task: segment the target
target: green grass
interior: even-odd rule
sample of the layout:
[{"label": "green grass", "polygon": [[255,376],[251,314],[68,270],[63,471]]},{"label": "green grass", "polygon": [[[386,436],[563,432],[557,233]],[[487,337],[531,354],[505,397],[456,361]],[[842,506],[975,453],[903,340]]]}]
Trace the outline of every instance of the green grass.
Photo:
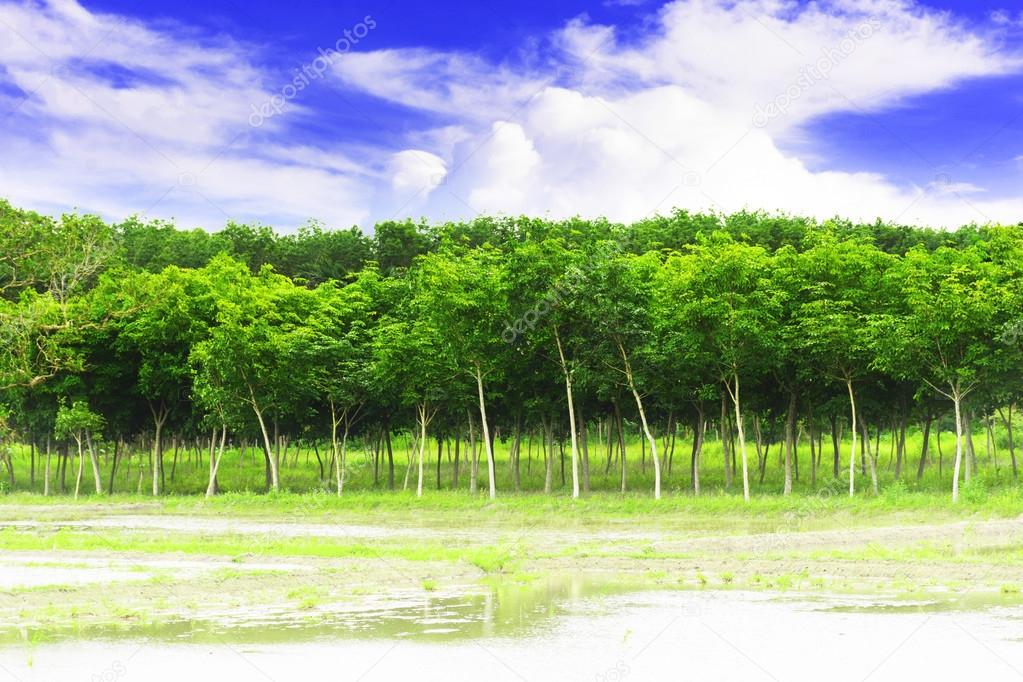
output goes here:
[{"label": "green grass", "polygon": [[[948,493],[951,489],[951,471],[954,437],[946,431],[941,436],[943,454],[939,456],[938,438],[933,430],[930,440],[931,461],[919,481],[915,475],[922,444],[922,434],[912,430],[908,433],[902,481],[895,482],[890,433],[883,434],[879,446],[878,471],[882,494],[894,495],[919,492]],[[169,494],[202,495],[207,487],[208,452],[178,446],[175,464],[175,446],[168,441],[165,456],[165,489]],[[1006,435],[1001,428],[996,429],[996,450],[990,459],[986,451],[986,438],[978,424],[974,436],[978,468],[976,483],[963,494],[979,497],[1002,488],[1017,486],[1009,464]],[[221,490],[239,493],[264,492],[264,467],[262,454],[250,446],[244,454],[236,447],[225,452],[219,475]],[[304,445],[300,451],[290,447],[281,470],[281,483],[285,492],[304,493],[327,490],[332,483],[320,480],[320,470],[312,448]],[[387,490],[386,460],[375,478],[369,445],[354,440],[349,453],[346,488],[350,493]],[[833,454],[829,437],[825,437],[816,483],[811,483],[809,444],[804,437],[797,452],[798,476],[793,487],[796,493],[838,492],[841,486],[830,486]],[[666,453],[662,452],[663,487],[667,496],[685,494],[692,488],[688,471],[689,441],[682,437],[676,441],[670,473]],[[739,482],[726,489],[722,444],[710,434],[701,459],[701,485],[705,492],[735,492]],[[148,452],[136,452],[119,462],[113,490],[126,495],[138,492],[140,469],[142,474],[142,493],[151,490]],[[627,440],[628,490],[650,492],[653,486],[653,468],[642,442],[634,432]],[[764,481],[760,483],[755,446],[750,443],[751,487],[754,496],[779,494],[784,486],[779,443],[770,447]],[[591,488],[596,492],[618,492],[621,474],[616,465],[607,470],[606,448],[593,432],[590,436]],[[28,447],[16,446],[14,453],[16,479],[13,490],[5,479],[1,486],[6,490],[42,492],[43,463],[37,456],[33,482]],[[544,465],[539,443],[526,440],[521,457],[521,486],[524,491],[541,492],[544,484]],[[413,452],[407,437],[394,437],[395,487],[402,489]],[[496,442],[497,486],[502,495],[513,489],[509,458],[510,441]],[[564,494],[571,486],[570,454],[566,443],[564,479],[559,448],[555,447],[554,480],[556,492]],[[427,448],[424,486],[427,496],[437,492],[436,463],[437,443],[432,440]],[[440,490],[454,490],[454,465],[446,442],[441,464]],[[468,491],[469,469],[464,446],[461,455],[458,490]],[[112,445],[101,444],[104,486],[109,480]],[[848,438],[841,444],[840,473],[847,476],[850,444]],[[858,490],[870,490],[869,472],[862,472],[857,461]],[[75,461],[67,466],[64,492],[74,489]],[[90,470],[87,465],[82,495],[93,496]],[[55,492],[60,489],[56,456],[51,459]],[[416,486],[414,466],[408,478],[409,490]],[[486,465],[481,461],[481,488],[485,488]],[[320,458],[326,458],[326,445],[319,445]]]},{"label": "green grass", "polygon": [[147,554],[181,553],[194,555],[294,557],[396,559],[412,561],[466,561],[486,572],[500,571],[512,555],[507,548],[495,546],[469,547],[454,547],[441,543],[421,542],[377,542],[370,544],[359,542],[344,542],[321,538],[254,538],[250,536],[198,536],[190,534],[131,532],[121,530],[107,533],[61,529],[54,532],[27,531],[8,528],[0,531],[0,550],[139,552]]},{"label": "green grass", "polygon": [[[0,495],[0,517],[9,520],[56,520],[95,515],[99,503],[103,512],[175,514],[193,516],[241,516],[306,522],[394,524],[451,528],[465,523],[507,528],[559,528],[650,527],[691,532],[745,533],[869,526],[882,523],[919,523],[1023,515],[1023,487],[1011,476],[1003,433],[998,432],[997,468],[986,452],[984,438],[977,434],[978,474],[963,486],[959,504],[950,504],[950,433],[943,433],[943,463],[939,473],[937,439],[932,431],[931,452],[933,459],[920,481],[915,477],[922,437],[910,431],[902,479],[895,480],[888,433],[882,436],[879,461],[880,494],[870,492],[870,479],[857,469],[857,495],[848,497],[846,480],[831,477],[831,443],[827,437],[816,483],[809,482],[809,449],[804,438],[799,451],[801,466],[792,496],[782,496],[783,478],[777,444],[770,449],[764,482],[760,483],[752,444],[751,503],[743,503],[740,483],[725,487],[721,443],[712,439],[706,444],[701,467],[702,495],[694,497],[688,472],[689,446],[683,438],[676,443],[672,472],[663,464],[663,499],[652,499],[653,473],[648,456],[644,465],[639,439],[628,439],[628,493],[618,491],[620,471],[606,471],[606,451],[591,434],[591,493],[578,501],[569,496],[571,474],[566,460],[567,484],[561,481],[560,457],[555,458],[554,491],[543,495],[543,462],[537,444],[522,446],[522,493],[512,491],[507,442],[497,441],[498,499],[491,501],[486,494],[486,465],[481,466],[480,492],[473,496],[468,490],[468,467],[463,447],[458,487],[453,487],[454,468],[445,448],[441,469],[441,489],[436,489],[436,441],[429,447],[423,498],[415,497],[415,477],[410,474],[408,489],[402,489],[410,451],[404,438],[394,439],[396,491],[387,489],[386,468],[375,479],[369,451],[356,440],[350,452],[349,478],[341,498],[319,480],[319,468],[310,448],[291,449],[281,472],[282,492],[264,492],[262,455],[250,447],[243,460],[240,449],[227,450],[220,471],[221,494],[210,500],[204,499],[208,462],[193,450],[179,449],[176,466],[171,444],[166,458],[166,495],[155,499],[149,492],[148,454],[136,454],[119,462],[113,496],[91,494],[91,477],[88,465],[79,500],[60,493],[55,474],[52,496],[42,497],[42,466],[37,458],[35,482],[30,482],[28,448],[17,447],[14,458],[16,477],[14,490]],[[104,481],[109,480],[111,449],[104,445],[102,463]],[[73,489],[76,465],[70,462],[65,491]],[[136,491],[140,470],[143,478],[142,493]],[[839,469],[846,476],[848,460],[844,458]],[[232,551],[263,551],[253,547],[239,547]],[[850,443],[846,441],[841,452],[847,458]],[[51,507],[43,516],[35,505]],[[360,551],[356,544],[342,551]]]}]

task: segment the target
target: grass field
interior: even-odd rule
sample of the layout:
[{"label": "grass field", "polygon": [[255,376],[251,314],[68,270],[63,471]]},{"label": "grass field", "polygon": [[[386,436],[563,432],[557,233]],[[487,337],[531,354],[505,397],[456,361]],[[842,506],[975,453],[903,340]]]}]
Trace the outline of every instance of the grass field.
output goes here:
[{"label": "grass field", "polygon": [[[891,497],[916,492],[943,493],[951,490],[955,435],[944,431],[939,438],[932,430],[928,463],[921,479],[916,478],[922,443],[920,432],[908,433],[901,478],[896,482],[894,445],[888,433],[875,442],[880,493]],[[986,438],[978,428],[974,436],[977,466],[974,476],[963,492],[964,500],[977,502],[988,495],[1018,487],[1010,464],[1006,434],[997,429],[993,451],[988,455]],[[334,483],[329,471],[328,445],[302,443],[283,452],[281,490],[296,493],[327,491]],[[208,453],[206,447],[167,442],[164,467],[164,490],[171,495],[204,494],[208,479]],[[826,437],[814,480],[806,438],[799,442],[794,493],[837,496],[847,487],[850,441],[841,443],[840,481],[833,478],[833,448]],[[265,489],[262,453],[252,447],[227,449],[217,475],[221,491],[254,494]],[[469,465],[464,441],[460,450],[457,487],[452,442],[444,443],[438,477],[438,443],[431,439],[426,447],[424,489],[428,497],[438,491],[469,490]],[[371,445],[354,440],[348,454],[345,489],[351,493],[387,490],[387,464],[384,456],[375,474]],[[700,470],[701,491],[711,495],[741,492],[739,475],[726,487],[722,443],[712,438],[705,443]],[[113,482],[114,493],[144,493],[151,490],[150,453],[133,451],[127,458],[122,453]],[[667,495],[691,495],[692,483],[689,468],[691,441],[677,438],[670,467],[662,447],[662,482]],[[608,468],[607,447],[592,434],[590,438],[590,491],[614,493],[621,491],[621,470],[616,458]],[[757,496],[781,493],[783,481],[780,444],[774,444],[767,452],[764,479],[760,481],[755,447],[749,445],[751,492]],[[653,490],[653,467],[643,441],[635,435],[627,441],[627,491],[641,493]],[[43,492],[43,465],[41,456],[36,457],[34,476],[27,446],[14,447],[15,486],[0,478],[0,491]],[[544,456],[539,442],[527,439],[522,446],[520,491],[541,494],[544,487]],[[393,439],[395,489],[415,490],[417,473],[415,445],[407,438],[399,435]],[[554,447],[554,496],[564,496],[571,486],[570,451],[565,443],[564,461],[559,447]],[[496,442],[497,488],[501,496],[513,491],[509,454],[510,441]],[[113,446],[100,444],[104,488],[109,484]],[[871,487],[869,472],[857,462],[857,491],[869,494]],[[78,461],[70,459],[64,477],[63,491],[73,491]],[[95,494],[89,463],[85,465],[81,495]],[[60,493],[59,457],[51,457],[53,491]],[[486,463],[480,461],[480,490],[486,489]]]},{"label": "grass field", "polygon": [[[350,450],[349,475],[341,497],[323,480],[312,448],[290,448],[281,471],[282,491],[265,493],[262,453],[229,448],[220,469],[221,494],[205,499],[208,468],[206,449],[169,447],[165,469],[167,495],[152,497],[148,454],[136,453],[118,463],[113,495],[95,495],[88,462],[79,499],[71,497],[78,462],[70,461],[64,491],[42,496],[42,465],[31,483],[29,450],[19,447],[14,458],[16,482],[0,496],[0,577],[9,583],[0,593],[0,623],[27,624],[37,637],[72,635],[83,630],[181,635],[227,614],[262,609],[315,622],[321,610],[399,594],[462,595],[528,595],[532,584],[583,580],[590,589],[755,590],[912,595],[976,606],[1023,602],[1023,488],[1014,479],[1002,441],[989,458],[984,442],[977,438],[977,471],[954,506],[950,498],[951,437],[945,432],[939,473],[937,438],[931,438],[932,461],[917,481],[920,434],[910,434],[902,480],[896,480],[887,437],[881,439],[878,495],[857,467],[857,495],[848,497],[846,458],[839,478],[832,477],[829,442],[814,483],[810,483],[809,447],[800,447],[800,476],[791,495],[783,495],[777,445],[770,450],[763,484],[753,466],[751,503],[744,504],[739,482],[725,487],[721,443],[707,442],[701,469],[702,495],[693,496],[688,469],[689,443],[677,442],[673,471],[664,475],[664,498],[652,499],[652,468],[636,437],[628,442],[628,492],[619,492],[620,470],[606,471],[606,449],[591,445],[591,493],[573,501],[556,462],[553,493],[543,494],[544,462],[536,444],[522,451],[522,491],[512,491],[507,443],[497,442],[498,498],[488,499],[483,465],[479,493],[470,495],[464,449],[458,488],[453,487],[454,464],[444,446],[437,490],[436,442],[431,442],[422,498],[416,497],[411,443],[395,440],[395,491],[387,489],[385,470],[375,478],[371,453],[359,442]],[[24,629],[0,627],[0,640],[16,641]],[[79,583],[80,577],[96,570],[115,577]],[[102,446],[104,483],[110,472],[110,450]],[[164,630],[163,622],[193,624]],[[39,572],[55,576],[37,584]]]}]

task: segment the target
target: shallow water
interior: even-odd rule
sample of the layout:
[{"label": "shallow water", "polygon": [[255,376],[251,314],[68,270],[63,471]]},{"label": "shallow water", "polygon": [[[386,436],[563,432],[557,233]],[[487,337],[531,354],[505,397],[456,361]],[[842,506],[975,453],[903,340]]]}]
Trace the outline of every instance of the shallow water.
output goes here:
[{"label": "shallow water", "polygon": [[262,609],[136,627],[48,633],[46,642],[24,631],[19,642],[0,647],[0,679],[31,680],[189,680],[306,679],[328,675],[330,680],[618,680],[683,679],[706,680],[807,680],[1018,679],[1023,668],[1023,608],[993,596],[985,602],[957,602],[954,595],[907,599],[714,591],[633,592],[620,585],[598,584],[564,576],[521,584],[500,584],[481,594],[465,596],[411,590],[300,611],[278,612]]}]

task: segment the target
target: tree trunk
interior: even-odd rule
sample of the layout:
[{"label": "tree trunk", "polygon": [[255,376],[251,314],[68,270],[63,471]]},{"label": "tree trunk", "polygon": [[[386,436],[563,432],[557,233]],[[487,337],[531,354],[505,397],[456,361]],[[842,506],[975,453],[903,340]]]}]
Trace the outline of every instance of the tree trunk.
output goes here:
[{"label": "tree trunk", "polygon": [[82,479],[84,470],[84,460],[82,444],[82,434],[80,433],[74,436],[77,444],[77,448],[79,464],[74,492],[74,499],[78,499]]},{"label": "tree trunk", "polygon": [[812,488],[815,488],[816,484],[818,457],[818,450],[815,431],[814,418],[812,403],[807,406],[807,427],[809,438],[811,461],[811,478],[810,483]]},{"label": "tree trunk", "polygon": [[618,345],[623,361],[628,385],[636,403],[640,418],[642,429],[649,447],[654,470],[655,483],[654,488],[654,497],[659,500],[661,496],[661,478],[660,461],[657,453],[656,440],[650,430],[641,398],[635,384],[630,362],[622,343],[618,341]]},{"label": "tree trunk", "polygon": [[473,418],[470,410],[467,409],[468,415],[469,440],[470,450],[470,493],[475,496],[478,491],[478,463],[477,446]]},{"label": "tree trunk", "polygon": [[959,476],[963,452],[963,425],[961,405],[962,398],[959,391],[958,384],[952,384],[952,398],[954,407],[956,434],[956,446],[953,473],[952,500],[954,504],[958,501],[959,491]]},{"label": "tree trunk", "polygon": [[620,491],[625,494],[627,487],[627,460],[624,436],[623,420],[619,404],[617,398],[613,401],[617,425],[616,426],[621,463],[621,468]]},{"label": "tree trunk", "polygon": [[113,494],[116,471],[119,459],[120,451],[122,444],[121,440],[119,437],[115,442],[115,443],[108,486],[108,494]]},{"label": "tree trunk", "polygon": [[734,411],[741,458],[743,490],[743,496],[746,503],[750,501],[747,453],[745,439],[744,428],[740,406],[740,385],[738,373],[733,371],[734,393],[730,387],[729,390],[734,406]]},{"label": "tree trunk", "polygon": [[[438,445],[437,453],[436,476],[436,487],[438,491],[442,489],[441,471],[444,440],[439,434],[437,440],[437,447]],[[449,460],[450,458],[450,448],[449,450]]]},{"label": "tree trunk", "polygon": [[48,434],[46,442],[46,446],[44,470],[44,496],[49,496],[51,492],[51,438]]},{"label": "tree trunk", "polygon": [[904,406],[898,422],[898,438],[896,448],[895,479],[899,480],[901,476],[903,462],[905,451],[905,447],[907,424],[906,408]]},{"label": "tree trunk", "polygon": [[697,419],[694,425],[694,438],[691,457],[691,476],[694,495],[699,497],[700,491],[700,482],[699,467],[703,443],[705,435],[706,421],[702,405],[698,409]]},{"label": "tree trunk", "polygon": [[[209,479],[205,497],[210,498],[219,492],[219,486],[217,478],[219,467],[224,451],[226,439],[226,424],[221,427],[219,444],[215,456],[211,451]],[[217,431],[215,427],[211,442],[216,440]]]},{"label": "tree trunk", "polygon": [[730,488],[733,482],[732,456],[729,450],[730,440],[727,416],[727,406],[728,390],[722,396],[721,403],[720,438],[724,460],[725,487]]},{"label": "tree trunk", "polygon": [[389,490],[394,490],[395,486],[394,467],[393,451],[392,446],[389,424],[385,423],[384,435],[388,461],[388,486]]},{"label": "tree trunk", "polygon": [[571,448],[572,494],[573,499],[578,499],[580,493],[579,472],[579,461],[575,409],[573,397],[573,390],[572,377],[568,367],[558,331],[555,326],[554,333],[566,390]]},{"label": "tree trunk", "polygon": [[830,415],[831,430],[831,434],[833,449],[833,478],[838,479],[841,467],[840,460],[841,453],[840,440],[838,428],[838,419],[837,415]]},{"label": "tree trunk", "polygon": [[847,377],[846,382],[850,402],[852,443],[851,445],[849,469],[849,495],[853,497],[855,490],[854,484],[855,478],[856,444],[857,432],[857,421],[856,406],[852,379]]},{"label": "tree trunk", "polygon": [[964,482],[970,482],[973,477],[973,473],[976,466],[976,458],[972,430],[973,414],[972,410],[965,410],[962,416],[963,423],[964,455],[965,459],[964,466],[965,471]]},{"label": "tree trunk", "polygon": [[587,495],[590,491],[590,466],[588,450],[588,440],[587,425],[583,416],[582,407],[580,404],[576,409],[582,457],[581,461],[582,479],[582,493]]},{"label": "tree trunk", "polygon": [[417,405],[417,413],[420,429],[418,449],[418,458],[417,462],[418,466],[417,497],[422,497],[423,489],[424,465],[424,454],[426,442],[426,432],[428,419],[427,412],[428,408],[427,403],[424,401]]},{"label": "tree trunk", "polygon": [[511,467],[513,486],[515,492],[519,492],[521,485],[520,457],[522,430],[522,418],[521,413],[516,416],[515,430],[511,452]]},{"label": "tree trunk", "polygon": [[1014,406],[1010,403],[1004,412],[1000,407],[998,410],[999,415],[1005,425],[1007,433],[1008,446],[1011,460],[1012,470],[1014,480],[1018,476],[1015,452],[1013,431],[1012,414]]},{"label": "tree trunk", "polygon": [[94,449],[91,437],[91,433],[86,432],[86,442],[94,477],[95,490],[97,495],[102,495],[104,491],[102,481],[99,463],[98,456]]},{"label": "tree trunk", "polygon": [[490,499],[496,499],[496,481],[495,479],[496,469],[492,442],[490,438],[489,425],[487,419],[484,396],[482,371],[479,362],[475,367],[476,378],[483,439],[485,444],[488,463],[489,487],[489,495]]},{"label": "tree trunk", "polygon": [[920,458],[917,471],[917,481],[921,480],[925,469],[929,450],[929,443],[930,433],[933,417],[928,413],[925,418],[922,429],[923,441]]},{"label": "tree trunk", "polygon": [[161,408],[158,412],[150,401],[149,405],[154,421],[155,431],[152,451],[153,455],[152,474],[152,489],[154,497],[160,495],[162,491],[162,459],[163,455],[162,444],[162,430],[167,418],[168,412],[166,408],[161,404]]},{"label": "tree trunk", "polygon": [[867,422],[863,422],[861,426],[863,434],[863,442],[865,446],[866,456],[868,462],[871,479],[872,489],[874,495],[878,495],[877,464],[877,453],[876,449],[872,450]]},{"label": "tree trunk", "polygon": [[544,455],[545,472],[544,487],[544,494],[549,494],[552,492],[553,478],[553,419],[549,417],[541,417],[543,432],[542,448]]},{"label": "tree trunk", "polygon": [[452,475],[453,489],[458,489],[459,485],[460,450],[461,434],[459,430],[456,430],[456,434],[455,438],[454,447],[453,476]]},{"label": "tree trunk", "polygon": [[793,476],[792,473],[792,456],[795,443],[795,426],[796,420],[797,398],[795,391],[790,391],[789,396],[788,407],[786,415],[785,434],[784,473],[784,484],[783,495],[790,495],[792,491]]},{"label": "tree trunk", "polygon": [[250,387],[250,393],[252,396],[251,404],[257,417],[264,443],[264,453],[270,465],[271,471],[271,489],[276,493],[279,489],[279,476],[275,461],[272,455],[273,450],[271,445],[270,438],[262,412],[259,408],[255,398],[254,393]]}]

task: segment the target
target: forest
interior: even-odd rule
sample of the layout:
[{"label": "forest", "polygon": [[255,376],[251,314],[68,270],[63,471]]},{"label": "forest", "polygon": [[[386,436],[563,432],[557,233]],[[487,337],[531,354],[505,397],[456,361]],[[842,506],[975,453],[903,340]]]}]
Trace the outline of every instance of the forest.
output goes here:
[{"label": "forest", "polygon": [[744,497],[826,490],[844,495],[877,495],[886,486],[940,486],[955,503],[970,485],[1015,485],[1018,470],[1012,421],[1023,387],[1023,226],[969,226],[953,231],[748,212],[727,215],[675,212],[624,226],[604,220],[485,217],[461,223],[385,222],[368,233],[311,223],[292,234],[277,234],[270,227],[230,223],[218,233],[133,218],[116,225],[86,213],[50,217],[0,202],[0,453],[5,471],[0,490],[75,495],[312,491],[342,495],[349,489],[464,490],[477,496],[524,492],[584,496],[592,492],[640,491],[654,497],[731,491]]}]

